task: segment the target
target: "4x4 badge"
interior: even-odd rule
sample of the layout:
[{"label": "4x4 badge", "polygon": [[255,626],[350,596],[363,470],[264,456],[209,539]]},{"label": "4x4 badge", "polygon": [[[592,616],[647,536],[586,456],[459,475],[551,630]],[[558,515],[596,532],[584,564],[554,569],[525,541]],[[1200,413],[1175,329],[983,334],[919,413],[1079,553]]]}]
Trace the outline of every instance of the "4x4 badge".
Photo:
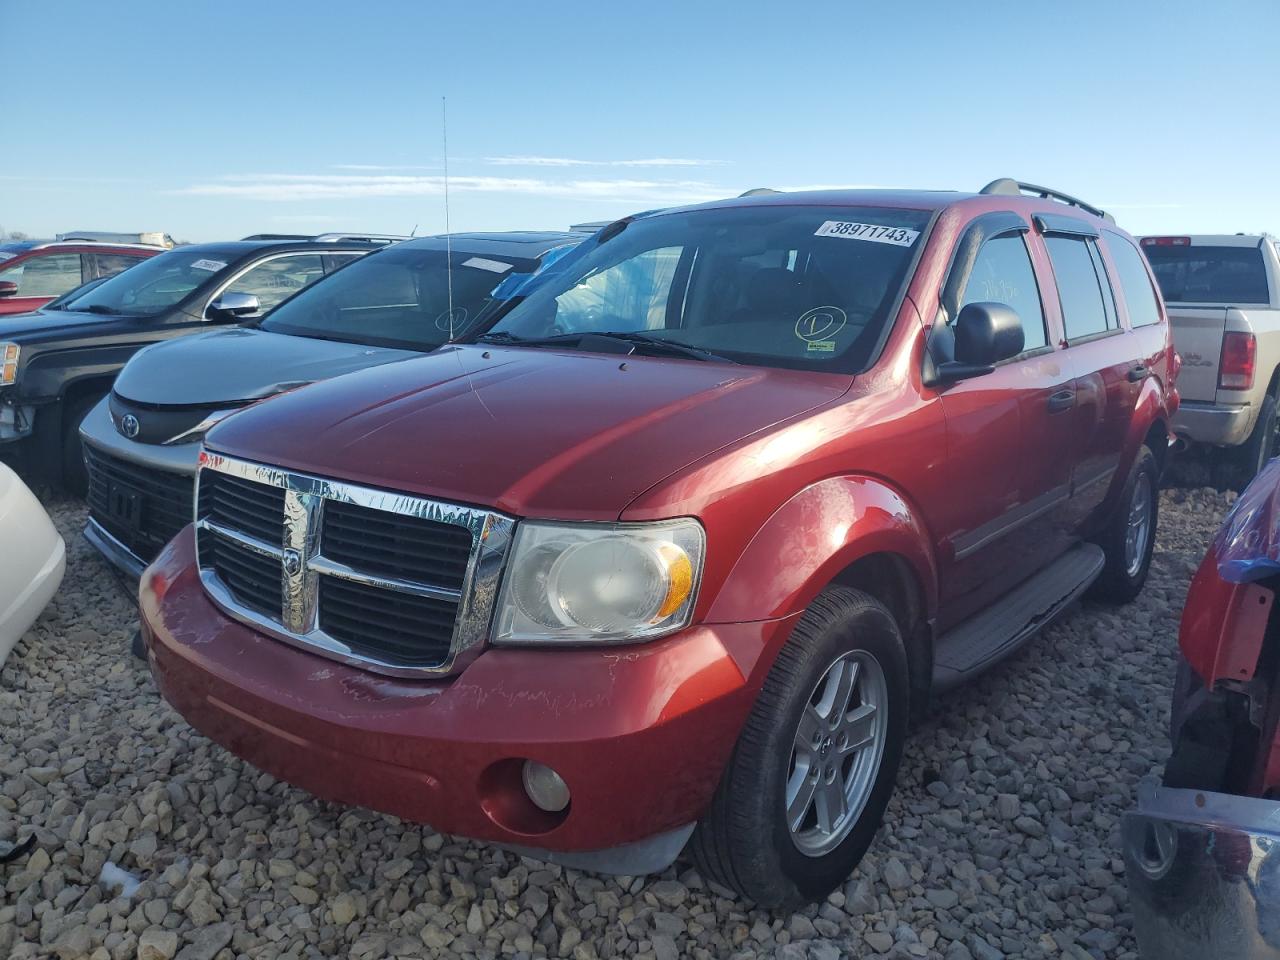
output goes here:
[{"label": "4x4 badge", "polygon": [[120,430],[123,435],[130,439],[136,438],[140,431],[140,422],[136,416],[132,414],[126,414],[120,421]]}]

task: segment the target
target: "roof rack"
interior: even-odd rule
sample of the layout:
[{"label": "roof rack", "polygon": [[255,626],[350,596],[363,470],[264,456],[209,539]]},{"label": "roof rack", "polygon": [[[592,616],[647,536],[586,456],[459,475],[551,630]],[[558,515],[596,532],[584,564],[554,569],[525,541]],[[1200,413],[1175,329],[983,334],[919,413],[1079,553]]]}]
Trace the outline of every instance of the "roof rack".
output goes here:
[{"label": "roof rack", "polygon": [[171,235],[157,231],[131,233],[123,232],[91,231],[82,230],[56,234],[52,243],[100,243],[124,246],[141,246],[168,249],[175,245]]},{"label": "roof rack", "polygon": [[981,195],[1005,195],[1012,196],[1033,195],[1045,199],[1052,199],[1078,208],[1112,223],[1116,222],[1114,218],[1103,210],[1069,194],[1051,188],[1007,178],[1000,178],[990,182],[979,191]]},{"label": "roof rack", "polygon": [[374,244],[393,244],[412,238],[407,236],[358,233],[331,232],[317,235],[312,235],[277,233],[259,233],[243,237],[241,241],[287,241],[310,242],[360,242]]},{"label": "roof rack", "polygon": [[744,198],[763,195],[778,194],[784,192],[773,188],[765,187],[756,187],[748,190],[739,195],[739,198]]}]

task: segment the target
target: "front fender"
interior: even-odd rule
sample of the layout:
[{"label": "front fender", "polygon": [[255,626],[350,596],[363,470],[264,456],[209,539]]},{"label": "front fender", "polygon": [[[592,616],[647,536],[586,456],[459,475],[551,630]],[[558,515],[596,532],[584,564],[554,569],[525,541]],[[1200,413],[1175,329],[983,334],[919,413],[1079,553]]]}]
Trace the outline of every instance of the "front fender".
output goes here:
[{"label": "front fender", "polygon": [[708,611],[707,622],[736,622],[779,619],[801,611],[843,570],[861,558],[877,553],[895,554],[909,565],[921,588],[928,615],[933,617],[937,600],[937,570],[927,529],[904,497],[881,480],[863,476],[841,476],[820,481],[800,491],[770,516],[737,560]]}]

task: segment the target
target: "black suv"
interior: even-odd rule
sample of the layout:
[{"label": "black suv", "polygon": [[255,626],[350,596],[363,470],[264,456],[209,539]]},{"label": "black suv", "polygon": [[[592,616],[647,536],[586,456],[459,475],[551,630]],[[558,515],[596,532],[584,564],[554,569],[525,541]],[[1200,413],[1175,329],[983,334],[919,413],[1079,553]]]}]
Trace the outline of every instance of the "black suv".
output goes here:
[{"label": "black suv", "polygon": [[210,325],[239,323],[258,316],[345,263],[387,244],[386,238],[252,240],[184,246],[153,257],[78,294],[37,311],[0,319],[0,456],[13,461],[35,482],[83,493],[88,484],[77,430],[83,417],[109,391],[118,371],[137,350],[152,343],[209,329]]}]

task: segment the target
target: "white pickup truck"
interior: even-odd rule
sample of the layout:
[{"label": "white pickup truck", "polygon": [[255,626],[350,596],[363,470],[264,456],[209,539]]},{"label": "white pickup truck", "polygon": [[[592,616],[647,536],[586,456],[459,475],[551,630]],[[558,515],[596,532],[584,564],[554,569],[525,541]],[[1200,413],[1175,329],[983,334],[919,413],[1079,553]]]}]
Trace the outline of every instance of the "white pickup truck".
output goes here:
[{"label": "white pickup truck", "polygon": [[1270,458],[1280,453],[1277,411],[1277,389],[1280,382],[1280,251],[1270,235],[1147,236],[1140,241],[1162,290],[1182,366],[1177,382],[1182,404],[1172,424],[1178,435],[1196,445],[1224,451],[1217,459],[1232,468],[1236,484],[1244,486]]}]

